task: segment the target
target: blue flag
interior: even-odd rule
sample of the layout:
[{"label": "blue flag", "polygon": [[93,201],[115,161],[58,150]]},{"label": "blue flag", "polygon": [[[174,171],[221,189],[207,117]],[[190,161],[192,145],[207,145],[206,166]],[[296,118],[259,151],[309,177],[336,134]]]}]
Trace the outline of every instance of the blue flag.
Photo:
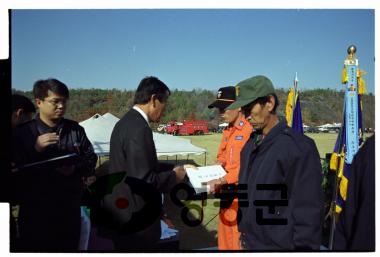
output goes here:
[{"label": "blue flag", "polygon": [[304,133],[303,128],[302,116],[301,109],[300,100],[299,96],[297,96],[296,101],[295,109],[293,111],[292,128],[295,131],[299,133]]},{"label": "blue flag", "polygon": [[289,92],[287,102],[285,110],[285,114],[288,126],[292,128],[295,132],[304,134],[303,133],[303,126],[301,110],[300,99],[299,94],[297,89],[298,85],[298,83],[297,72],[296,74],[293,87],[289,90]]},{"label": "blue flag", "polygon": [[342,75],[342,83],[346,86],[343,110],[343,117],[342,128],[339,133],[330,162],[330,170],[338,172],[338,192],[336,200],[336,206],[335,211],[339,214],[344,208],[347,195],[347,190],[350,177],[349,171],[353,159],[363,141],[362,102],[361,96],[365,91],[365,82],[361,77],[363,72],[358,69],[358,62],[353,53],[345,60],[345,64]]}]

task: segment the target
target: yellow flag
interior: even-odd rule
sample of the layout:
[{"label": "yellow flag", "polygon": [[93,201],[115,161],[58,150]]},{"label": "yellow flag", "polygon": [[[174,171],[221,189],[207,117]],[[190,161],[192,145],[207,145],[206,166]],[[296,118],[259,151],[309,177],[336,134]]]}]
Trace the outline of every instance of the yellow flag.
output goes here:
[{"label": "yellow flag", "polygon": [[358,93],[359,95],[363,95],[365,93],[366,89],[366,85],[364,79],[361,77],[366,74],[366,72],[362,70],[358,69],[357,73],[358,83]]},{"label": "yellow flag", "polygon": [[348,81],[348,77],[346,67],[344,67],[342,73],[342,84],[344,84]]},{"label": "yellow flag", "polygon": [[289,127],[292,127],[292,108],[294,96],[294,90],[292,87],[289,92],[286,105],[285,112],[287,123]]}]

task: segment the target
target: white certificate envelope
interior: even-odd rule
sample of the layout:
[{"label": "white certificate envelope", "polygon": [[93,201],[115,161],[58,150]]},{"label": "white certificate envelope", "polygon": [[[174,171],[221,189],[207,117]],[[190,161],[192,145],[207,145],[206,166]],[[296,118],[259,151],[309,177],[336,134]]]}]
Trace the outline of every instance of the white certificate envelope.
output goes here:
[{"label": "white certificate envelope", "polygon": [[187,175],[194,189],[197,194],[204,192],[209,192],[209,188],[201,183],[206,182],[207,182],[211,180],[220,178],[225,176],[226,174],[225,170],[223,169],[221,165],[213,165],[211,166],[196,167],[198,168],[197,170],[192,168],[186,168]]}]

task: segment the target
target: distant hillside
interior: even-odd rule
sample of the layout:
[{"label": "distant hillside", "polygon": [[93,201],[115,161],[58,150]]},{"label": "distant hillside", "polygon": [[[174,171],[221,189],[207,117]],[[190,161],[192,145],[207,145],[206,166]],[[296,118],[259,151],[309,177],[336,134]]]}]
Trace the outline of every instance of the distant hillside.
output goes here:
[{"label": "distant hillside", "polygon": [[[110,112],[120,118],[132,105],[133,101],[134,91],[130,91],[115,89],[70,89],[70,99],[66,117],[77,121],[81,121],[88,118],[97,113],[102,114]],[[216,98],[216,92],[200,89],[195,89],[191,91],[185,91],[173,90],[164,116],[161,120],[162,123],[169,121],[178,121],[186,119],[200,119],[209,121],[212,126],[216,126],[220,121],[218,113],[215,109],[208,109],[207,106]],[[304,91],[300,93],[301,105],[303,120],[305,124],[314,126],[326,123],[341,122],[342,118],[342,113],[344,94],[345,93],[329,89],[316,89]],[[364,127],[375,128],[375,98],[373,94],[364,95],[363,102],[363,119]],[[281,89],[276,90],[280,103],[278,113],[283,115],[287,96],[287,90]],[[20,93],[25,95],[32,99],[32,91],[23,92],[13,90],[13,92]]]},{"label": "distant hillside", "polygon": [[[303,122],[309,125],[319,125],[327,123],[338,122],[342,122],[342,115],[344,96],[344,91],[337,91],[329,89],[316,89],[312,90],[308,90],[300,93],[301,106],[302,112]],[[363,96],[363,123],[364,127],[369,127],[374,128],[375,124],[375,97],[371,94],[367,94]],[[280,101],[280,109],[283,114],[284,109],[287,98],[287,92],[283,90],[277,91]]]}]

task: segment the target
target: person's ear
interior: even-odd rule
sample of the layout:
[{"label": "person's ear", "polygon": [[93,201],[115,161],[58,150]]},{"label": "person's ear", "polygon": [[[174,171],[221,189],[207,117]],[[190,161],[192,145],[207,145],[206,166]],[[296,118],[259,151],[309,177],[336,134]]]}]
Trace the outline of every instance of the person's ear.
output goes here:
[{"label": "person's ear", "polygon": [[24,114],[24,110],[20,108],[16,110],[15,113],[16,117],[20,117]]},{"label": "person's ear", "polygon": [[35,101],[37,107],[41,107],[40,106],[42,102],[42,100],[38,98],[36,98]]},{"label": "person's ear", "polygon": [[150,101],[151,101],[153,107],[155,108],[156,106],[156,102],[155,102],[157,99],[155,94],[154,93],[151,97]]},{"label": "person's ear", "polygon": [[275,100],[273,96],[270,96],[270,100],[266,103],[267,108],[269,112],[272,112],[273,108],[274,108]]}]

